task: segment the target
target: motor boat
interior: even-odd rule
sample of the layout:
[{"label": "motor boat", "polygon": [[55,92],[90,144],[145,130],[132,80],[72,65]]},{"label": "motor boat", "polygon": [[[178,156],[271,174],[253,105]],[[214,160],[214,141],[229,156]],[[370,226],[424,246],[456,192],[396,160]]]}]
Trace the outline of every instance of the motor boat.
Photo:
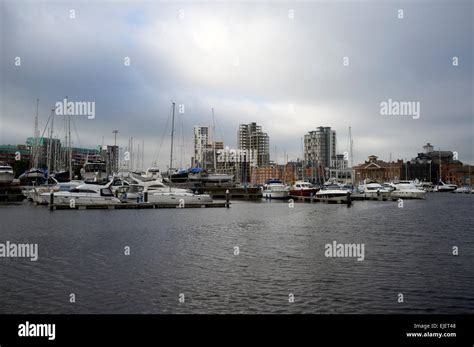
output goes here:
[{"label": "motor boat", "polygon": [[296,181],[290,188],[289,195],[292,196],[304,196],[306,197],[313,196],[320,190],[310,183],[305,181]]},{"label": "motor boat", "polygon": [[377,183],[365,183],[359,187],[359,191],[361,196],[365,198],[389,198],[391,193],[390,190],[382,186],[381,184]]},{"label": "motor boat", "polygon": [[423,190],[415,186],[414,184],[410,183],[397,183],[399,184],[395,184],[395,190],[392,191],[391,194],[392,199],[425,199],[425,197],[426,191]]},{"label": "motor boat", "polygon": [[457,189],[451,192],[456,193],[470,194],[471,192],[471,188],[468,186],[464,186]]},{"label": "motor boat", "polygon": [[46,184],[47,181],[44,170],[33,168],[26,171],[21,175],[19,177],[20,182],[22,186],[29,187]]},{"label": "motor boat", "polygon": [[12,166],[11,166],[5,162],[0,162],[0,185],[6,185],[12,183],[14,179],[14,174]]},{"label": "motor boat", "polygon": [[288,198],[290,189],[290,187],[285,184],[280,180],[273,179],[275,180],[271,180],[267,181],[263,188],[262,194],[265,199],[284,199]]},{"label": "motor boat", "polygon": [[457,185],[453,184],[449,184],[442,182],[444,181],[439,181],[438,185],[436,187],[435,191],[440,192],[451,192],[456,190],[457,189]]},{"label": "motor boat", "polygon": [[327,202],[346,203],[350,201],[351,191],[348,189],[343,189],[338,185],[334,184],[332,185],[324,185],[322,189],[317,192],[315,197],[317,201]]},{"label": "motor boat", "polygon": [[79,186],[84,183],[80,181],[70,181],[68,182],[56,182],[56,184],[52,185],[33,187],[29,192],[28,198],[32,201],[40,205],[45,204],[49,204],[50,200],[50,193],[53,192],[55,193],[60,192],[67,192],[74,188]]},{"label": "motor boat", "polygon": [[108,179],[106,165],[105,161],[86,161],[86,162],[80,171],[81,176],[84,181],[95,182],[103,181]]},{"label": "motor boat", "polygon": [[177,188],[168,186],[158,179],[139,179],[135,177],[132,177],[135,182],[131,184],[126,194],[126,199],[134,201],[145,201],[144,195],[147,193],[147,202],[161,204],[179,205],[180,204],[188,205],[207,203],[212,203],[212,198],[206,194],[197,194],[188,189]]},{"label": "motor boat", "polygon": [[[65,204],[69,205],[73,200],[76,205],[96,205],[120,203],[122,202],[114,196],[110,186],[113,182],[111,181],[105,185],[84,183],[67,191],[62,191],[54,192],[54,204]],[[50,193],[45,193],[41,194],[41,200],[47,199],[49,203]]]}]

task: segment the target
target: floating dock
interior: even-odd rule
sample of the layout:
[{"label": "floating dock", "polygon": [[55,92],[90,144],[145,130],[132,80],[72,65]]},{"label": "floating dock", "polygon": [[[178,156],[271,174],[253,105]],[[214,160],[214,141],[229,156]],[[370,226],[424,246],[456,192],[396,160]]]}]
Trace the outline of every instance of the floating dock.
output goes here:
[{"label": "floating dock", "polygon": [[22,192],[22,187],[20,186],[10,185],[6,185],[4,186],[0,186],[0,202],[3,203],[13,203],[17,202],[17,203],[22,201],[26,198],[25,197]]},{"label": "floating dock", "polygon": [[187,204],[183,205],[175,204],[146,203],[125,203],[103,204],[89,204],[79,205],[77,204],[73,207],[67,204],[55,204],[49,205],[49,210],[88,210],[107,209],[111,210],[126,209],[170,209],[193,208],[217,208],[230,207],[230,202],[222,201],[224,202],[215,202],[195,204]]}]

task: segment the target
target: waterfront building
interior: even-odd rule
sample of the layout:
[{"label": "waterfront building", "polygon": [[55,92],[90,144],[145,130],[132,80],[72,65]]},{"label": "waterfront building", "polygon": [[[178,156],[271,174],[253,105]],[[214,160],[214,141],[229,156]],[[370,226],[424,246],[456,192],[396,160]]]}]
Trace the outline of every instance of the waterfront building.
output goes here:
[{"label": "waterfront building", "polygon": [[456,158],[455,152],[452,151],[434,150],[434,146],[428,143],[423,146],[423,152],[418,153],[417,157],[407,162],[405,168],[406,178],[412,180],[416,179],[429,182],[437,183],[440,179],[445,182],[455,183],[453,180],[462,180],[459,175],[463,172],[463,163]]},{"label": "waterfront building", "polygon": [[247,156],[243,157],[241,161],[237,163],[236,180],[244,184],[251,182],[252,170],[257,167],[267,167],[270,163],[269,140],[269,136],[262,131],[262,127],[253,122],[248,124],[240,124],[237,135],[237,139],[238,149],[244,153],[247,153]]},{"label": "waterfront building", "polygon": [[355,179],[357,183],[365,180],[369,180],[381,183],[389,181],[394,181],[404,179],[404,169],[403,160],[399,160],[390,162],[386,162],[378,159],[378,157],[374,155],[368,156],[368,160],[361,164],[354,166],[353,168],[355,172]]},{"label": "waterfront building", "polygon": [[328,177],[332,159],[336,161],[336,131],[331,129],[331,127],[324,127],[320,126],[315,130],[311,131],[304,136],[304,158],[307,165],[313,169],[311,171],[319,170],[321,166],[325,171],[324,175]]}]

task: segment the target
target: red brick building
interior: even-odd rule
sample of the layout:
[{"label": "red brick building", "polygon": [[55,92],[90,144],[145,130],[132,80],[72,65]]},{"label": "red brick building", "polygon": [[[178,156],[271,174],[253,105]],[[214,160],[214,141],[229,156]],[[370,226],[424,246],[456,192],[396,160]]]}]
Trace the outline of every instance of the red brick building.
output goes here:
[{"label": "red brick building", "polygon": [[374,155],[368,156],[368,160],[363,163],[353,167],[355,174],[355,178],[356,182],[360,182],[366,179],[382,183],[383,182],[401,179],[404,177],[403,170],[404,166],[403,164],[403,160],[399,160],[390,162],[386,162],[378,159],[378,157]]}]

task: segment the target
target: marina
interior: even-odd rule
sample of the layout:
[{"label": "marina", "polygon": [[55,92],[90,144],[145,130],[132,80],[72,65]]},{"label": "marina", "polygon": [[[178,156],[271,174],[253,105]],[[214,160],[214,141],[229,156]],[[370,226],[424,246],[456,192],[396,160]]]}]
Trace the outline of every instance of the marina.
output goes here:
[{"label": "marina", "polygon": [[[474,241],[472,231],[472,194],[428,193],[426,200],[407,200],[401,209],[392,201],[357,201],[349,208],[342,204],[310,203],[295,203],[292,209],[285,200],[232,201],[231,208],[193,208],[180,210],[173,208],[143,208],[146,204],[120,210],[98,209],[49,212],[47,208],[25,201],[20,205],[0,205],[0,220],[10,227],[2,229],[3,240],[38,244],[38,260],[32,263],[29,259],[0,262],[1,279],[0,290],[4,298],[0,311],[4,313],[191,313],[372,313],[474,313],[473,286],[474,271],[471,265]],[[342,243],[346,240],[365,244],[365,261],[347,258],[325,258],[325,244],[332,244],[335,240]],[[400,292],[404,293],[407,302],[401,306],[394,298]],[[186,295],[186,304],[179,304],[177,298],[180,292]],[[76,304],[71,304],[67,298],[71,292],[76,294]],[[453,245],[459,246],[460,256],[452,256]],[[295,304],[288,304],[288,293],[294,293]],[[123,254],[126,246],[130,247],[130,256]],[[239,247],[240,255],[234,255],[234,247]],[[443,218],[439,218],[439,211],[443,211]]]}]

